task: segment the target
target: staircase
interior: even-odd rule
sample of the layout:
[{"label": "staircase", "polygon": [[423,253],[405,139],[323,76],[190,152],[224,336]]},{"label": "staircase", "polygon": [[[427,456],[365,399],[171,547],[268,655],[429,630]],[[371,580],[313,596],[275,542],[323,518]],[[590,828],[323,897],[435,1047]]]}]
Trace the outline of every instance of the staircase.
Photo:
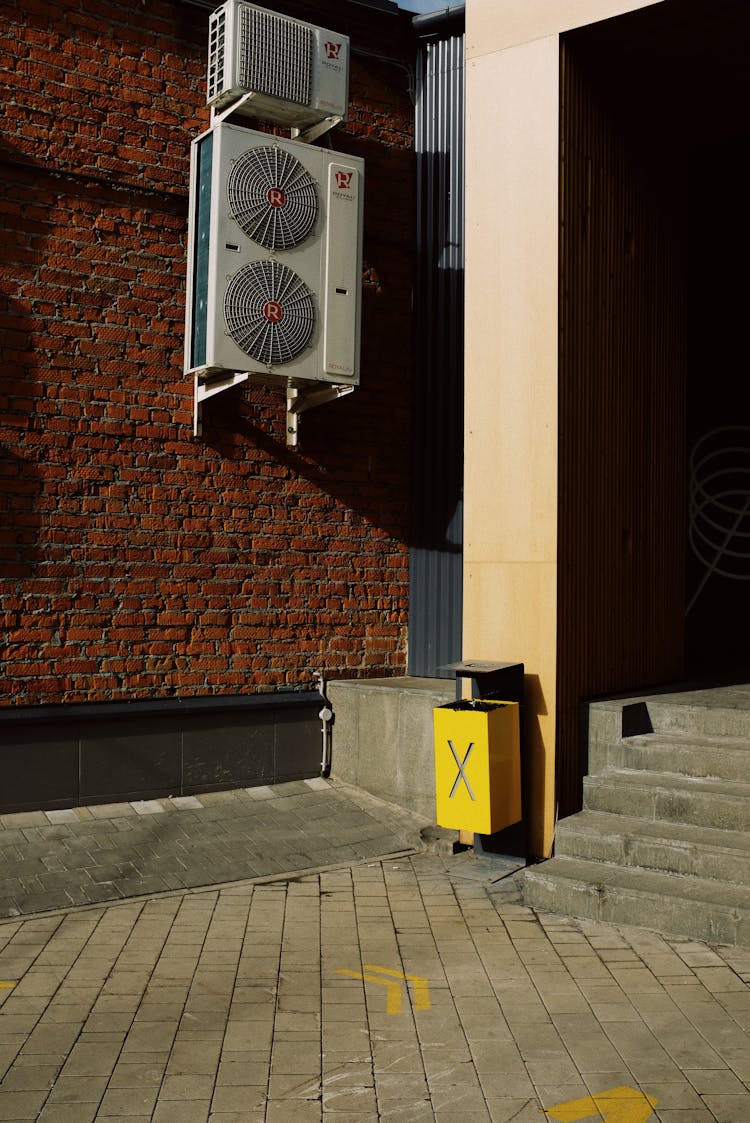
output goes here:
[{"label": "staircase", "polygon": [[731,687],[596,703],[589,709],[589,774],[584,780],[584,810],[558,822],[554,858],[526,870],[524,884],[525,903],[541,910],[618,924],[631,924],[706,942],[750,946],[750,686]]}]

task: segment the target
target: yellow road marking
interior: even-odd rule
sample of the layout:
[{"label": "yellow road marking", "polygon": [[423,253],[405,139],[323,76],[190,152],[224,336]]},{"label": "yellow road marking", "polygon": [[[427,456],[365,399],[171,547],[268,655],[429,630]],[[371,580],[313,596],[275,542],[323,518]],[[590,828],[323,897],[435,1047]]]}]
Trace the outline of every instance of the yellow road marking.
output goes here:
[{"label": "yellow road marking", "polygon": [[431,1008],[431,1002],[428,982],[426,978],[409,974],[393,969],[371,964],[364,964],[365,970],[377,972],[412,983],[414,995],[414,1010],[425,1010]]},{"label": "yellow road marking", "polygon": [[621,1086],[590,1096],[570,1101],[545,1110],[546,1114],[560,1123],[571,1123],[597,1115],[606,1123],[647,1123],[651,1116],[658,1100],[638,1090],[625,1086]]},{"label": "yellow road marking", "polygon": [[363,973],[345,968],[338,969],[337,973],[368,982],[374,982],[386,987],[387,1014],[402,1013],[402,990],[401,983],[405,984],[408,993],[408,984],[412,983],[415,1010],[425,1010],[430,1008],[431,1004],[428,981],[424,977],[408,974],[395,969],[373,964],[365,964]]},{"label": "yellow road marking", "polygon": [[396,1014],[402,1012],[402,1006],[401,989],[398,983],[389,981],[372,974],[358,972],[347,969],[338,969],[337,973],[364,980],[370,982],[374,982],[387,987],[386,1004],[387,1014]]},{"label": "yellow road marking", "polygon": [[11,989],[16,986],[16,982],[12,981],[0,981],[0,989]]}]

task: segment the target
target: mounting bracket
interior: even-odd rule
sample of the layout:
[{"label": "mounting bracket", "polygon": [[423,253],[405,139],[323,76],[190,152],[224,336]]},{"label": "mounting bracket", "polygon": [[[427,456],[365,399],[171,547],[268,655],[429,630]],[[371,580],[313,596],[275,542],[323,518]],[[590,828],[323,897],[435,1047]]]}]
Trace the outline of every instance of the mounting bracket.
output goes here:
[{"label": "mounting bracket", "polygon": [[249,101],[256,96],[254,92],[247,92],[239,98],[231,103],[223,110],[218,110],[212,107],[210,117],[211,126],[218,124],[237,111]]},{"label": "mounting bracket", "polygon": [[293,126],[290,131],[290,135],[291,139],[307,143],[311,143],[338,125],[343,120],[343,116],[332,116],[323,119],[310,126],[306,129],[301,129]]},{"label": "mounting bracket", "polygon": [[290,382],[287,386],[286,399],[286,443],[288,448],[294,448],[298,447],[299,431],[301,420],[300,415],[308,409],[336,400],[349,394],[356,388],[351,385],[330,384],[322,386],[318,385],[318,389],[310,389],[294,385]]},{"label": "mounting bracket", "polygon": [[248,372],[229,372],[225,371],[215,372],[197,371],[194,375],[194,403],[193,436],[199,436],[202,432],[202,402],[209,398],[244,382],[250,377]]},{"label": "mounting bracket", "polygon": [[[311,143],[341,123],[343,119],[339,114],[319,120],[305,129],[289,125],[291,139],[306,143]],[[211,126],[218,124],[234,114],[239,112],[258,95],[254,92],[247,92],[222,110],[211,108]]]}]

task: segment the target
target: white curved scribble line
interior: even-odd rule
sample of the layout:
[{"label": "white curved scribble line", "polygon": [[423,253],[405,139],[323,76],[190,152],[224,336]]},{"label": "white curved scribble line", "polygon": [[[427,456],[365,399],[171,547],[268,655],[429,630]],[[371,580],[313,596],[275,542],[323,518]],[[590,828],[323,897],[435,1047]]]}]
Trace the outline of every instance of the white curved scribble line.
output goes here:
[{"label": "white curved scribble line", "polygon": [[[690,612],[707,583],[714,575],[734,580],[750,580],[750,529],[743,529],[742,524],[750,515],[750,486],[743,487],[745,477],[750,481],[750,426],[730,426],[715,429],[705,434],[695,445],[690,458],[691,474],[688,538],[693,554],[706,569],[686,608],[686,615]],[[732,441],[707,452],[705,447],[713,439],[732,434]]]}]

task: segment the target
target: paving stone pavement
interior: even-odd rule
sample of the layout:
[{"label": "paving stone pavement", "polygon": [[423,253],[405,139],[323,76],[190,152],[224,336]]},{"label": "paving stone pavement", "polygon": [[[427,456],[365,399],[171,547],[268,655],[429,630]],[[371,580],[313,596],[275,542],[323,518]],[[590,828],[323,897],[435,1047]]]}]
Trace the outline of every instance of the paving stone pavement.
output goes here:
[{"label": "paving stone pavement", "polygon": [[0,918],[126,898],[145,894],[273,875],[403,851],[420,845],[419,829],[428,821],[385,803],[356,788],[319,778],[276,785],[182,797],[56,810],[0,815]]},{"label": "paving stone pavement", "polygon": [[288,876],[162,894],[0,921],[0,1119],[8,1123],[87,1123],[118,1120],[140,1123],[517,1123],[582,1119],[621,1123],[747,1123],[750,1118],[750,951],[665,939],[651,933],[538,914],[519,904],[518,877],[498,858],[421,851]]}]

